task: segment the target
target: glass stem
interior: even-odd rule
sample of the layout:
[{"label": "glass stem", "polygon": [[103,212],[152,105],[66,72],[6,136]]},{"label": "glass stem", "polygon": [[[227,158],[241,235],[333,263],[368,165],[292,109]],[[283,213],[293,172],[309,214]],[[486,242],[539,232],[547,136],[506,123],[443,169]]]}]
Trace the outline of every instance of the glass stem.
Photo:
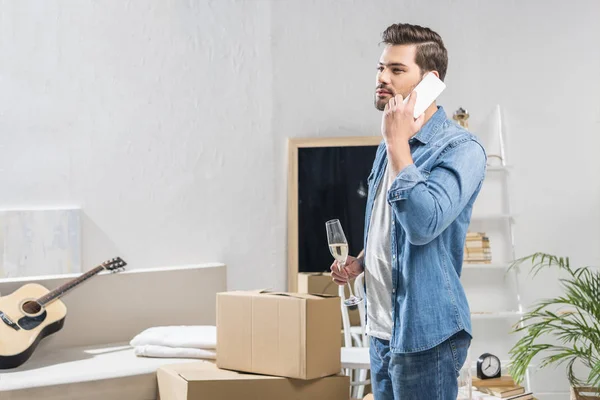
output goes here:
[{"label": "glass stem", "polygon": [[[350,293],[350,297],[355,297],[350,283],[348,280],[347,284]],[[343,265],[345,265],[345,261],[342,265],[342,263],[338,261],[338,269],[341,273],[342,268],[343,270]]]},{"label": "glass stem", "polygon": [[351,286],[350,282],[347,282],[348,287],[350,292],[350,297],[355,297]]}]

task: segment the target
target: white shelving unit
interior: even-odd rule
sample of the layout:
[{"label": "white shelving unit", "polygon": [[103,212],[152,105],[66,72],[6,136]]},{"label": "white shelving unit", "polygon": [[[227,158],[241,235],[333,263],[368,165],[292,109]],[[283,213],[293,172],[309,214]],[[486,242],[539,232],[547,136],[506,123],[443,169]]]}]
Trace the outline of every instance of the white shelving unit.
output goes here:
[{"label": "white shelving unit", "polygon": [[518,320],[523,313],[518,311],[498,311],[496,312],[473,312],[471,315],[472,319],[509,319],[513,318]]},{"label": "white shelving unit", "polygon": [[491,165],[493,166],[489,166],[487,170],[489,172],[509,172],[512,167],[513,166],[507,165],[501,165],[497,166],[495,165]]},{"label": "white shelving unit", "polygon": [[[510,333],[511,327],[517,324],[522,325],[524,310],[521,298],[521,291],[518,273],[516,270],[507,272],[510,262],[516,258],[514,227],[517,217],[511,210],[510,181],[511,166],[507,163],[504,132],[500,107],[496,106],[493,117],[492,132],[474,132],[483,135],[497,135],[490,140],[493,149],[486,147],[486,151],[494,156],[489,158],[489,164],[487,168],[486,182],[476,203],[472,217],[470,231],[488,233],[487,227],[493,226],[496,236],[493,240],[490,234],[490,244],[492,251],[492,264],[464,264],[461,278],[468,296],[470,291],[477,292],[473,299],[469,298],[474,335],[470,357],[473,370],[480,352],[491,352],[499,356],[504,370],[509,362],[507,348],[518,341],[518,335]],[[502,186],[502,193],[496,193],[494,200],[500,201],[500,206],[490,207],[483,212],[479,211],[477,203],[486,201],[484,191],[489,180],[493,180],[497,185]],[[532,390],[529,369],[523,382],[528,390]],[[512,284],[511,290],[504,289]],[[478,331],[486,333],[478,336]],[[487,292],[495,292],[488,296]]]},{"label": "white shelving unit", "polygon": [[516,215],[510,214],[502,214],[498,213],[500,214],[495,214],[481,215],[473,214],[471,218],[473,219],[471,220],[511,220],[515,221]]},{"label": "white shelving unit", "polygon": [[500,271],[505,271],[509,268],[509,264],[501,263],[481,264],[469,263],[468,263],[463,265],[463,269],[486,269]]}]

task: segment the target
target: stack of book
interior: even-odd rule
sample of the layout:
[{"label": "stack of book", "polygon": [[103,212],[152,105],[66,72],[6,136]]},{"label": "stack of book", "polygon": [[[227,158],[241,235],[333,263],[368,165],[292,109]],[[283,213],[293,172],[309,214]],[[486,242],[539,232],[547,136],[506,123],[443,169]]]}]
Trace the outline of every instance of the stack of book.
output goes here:
[{"label": "stack of book", "polygon": [[520,400],[536,400],[533,396],[532,392],[526,392],[524,387],[516,384],[512,378],[508,375],[504,375],[498,378],[486,379],[479,379],[475,377],[472,378],[472,385],[478,392],[485,395],[484,399],[495,399]]},{"label": "stack of book", "polygon": [[463,259],[465,263],[491,263],[492,257],[489,239],[484,232],[467,232]]}]

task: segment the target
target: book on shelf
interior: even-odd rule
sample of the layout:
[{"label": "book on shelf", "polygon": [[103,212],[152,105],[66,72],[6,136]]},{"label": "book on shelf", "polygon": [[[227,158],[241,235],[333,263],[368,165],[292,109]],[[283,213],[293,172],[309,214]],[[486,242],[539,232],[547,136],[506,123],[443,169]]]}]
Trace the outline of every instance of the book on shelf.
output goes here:
[{"label": "book on shelf", "polygon": [[534,395],[533,397],[533,392],[527,392],[529,393],[525,393],[515,396],[505,399],[506,400],[535,400]]},{"label": "book on shelf", "polygon": [[480,379],[476,377],[472,377],[472,385],[478,391],[485,394],[493,396],[496,398],[508,400],[526,400],[533,399],[533,394],[530,392],[526,393],[524,387],[517,384],[510,375],[502,375],[500,378]]},{"label": "book on shelf", "polygon": [[516,399],[523,400],[527,399],[527,395],[531,395],[531,393],[525,393],[525,387],[518,385],[513,386],[493,387],[476,387],[478,391],[490,395],[494,396],[501,399]]},{"label": "book on shelf", "polygon": [[466,235],[467,238],[478,237],[486,236],[484,232],[480,232],[468,231]]},{"label": "book on shelf", "polygon": [[484,232],[467,232],[464,249],[463,262],[468,263],[491,263],[492,260],[492,256],[489,238]]},{"label": "book on shelf", "polygon": [[485,237],[485,239],[475,240],[468,239],[465,241],[464,248],[467,250],[478,250],[476,249],[485,250],[489,250],[491,246],[491,244],[489,238]]},{"label": "book on shelf", "polygon": [[487,394],[481,391],[474,389],[472,396],[472,400],[489,400],[493,399],[512,400],[538,400],[534,396],[532,392],[525,393],[507,398],[503,398]]},{"label": "book on shelf", "polygon": [[510,375],[502,375],[501,377],[497,378],[481,379],[474,376],[472,378],[472,385],[476,387],[507,387],[505,386],[511,387],[518,386]]}]

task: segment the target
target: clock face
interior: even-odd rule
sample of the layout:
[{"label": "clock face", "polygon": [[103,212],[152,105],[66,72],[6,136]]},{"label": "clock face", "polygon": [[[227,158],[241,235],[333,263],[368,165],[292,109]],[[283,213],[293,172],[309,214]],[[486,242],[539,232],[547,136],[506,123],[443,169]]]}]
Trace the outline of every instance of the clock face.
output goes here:
[{"label": "clock face", "polygon": [[500,362],[498,358],[492,355],[487,355],[483,360],[481,364],[481,371],[485,376],[490,377],[497,376],[500,372]]}]

